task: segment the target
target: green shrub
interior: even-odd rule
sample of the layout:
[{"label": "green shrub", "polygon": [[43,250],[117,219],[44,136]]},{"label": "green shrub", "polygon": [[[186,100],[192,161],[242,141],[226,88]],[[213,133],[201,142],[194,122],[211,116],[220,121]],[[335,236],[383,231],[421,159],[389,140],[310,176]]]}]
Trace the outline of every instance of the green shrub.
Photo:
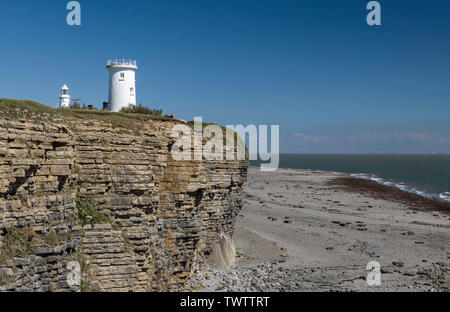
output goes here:
[{"label": "green shrub", "polygon": [[99,223],[112,223],[111,219],[98,211],[94,207],[91,196],[78,196],[76,200],[76,205],[78,212],[78,217],[82,224],[83,225],[91,224],[91,225]]},{"label": "green shrub", "polygon": [[90,282],[83,280],[81,280],[80,287],[80,291],[83,292],[90,292],[92,291],[91,287]]},{"label": "green shrub", "polygon": [[123,107],[120,111],[120,112],[127,113],[150,115],[154,117],[161,117],[162,115],[163,110],[159,109],[151,109],[141,104],[136,105],[138,106],[130,105]]},{"label": "green shrub", "polygon": [[14,259],[15,256],[23,257],[33,252],[35,246],[34,241],[36,234],[30,227],[21,228],[14,227],[9,229],[4,237],[4,242],[3,246],[0,250],[0,263],[5,263],[9,259]]}]

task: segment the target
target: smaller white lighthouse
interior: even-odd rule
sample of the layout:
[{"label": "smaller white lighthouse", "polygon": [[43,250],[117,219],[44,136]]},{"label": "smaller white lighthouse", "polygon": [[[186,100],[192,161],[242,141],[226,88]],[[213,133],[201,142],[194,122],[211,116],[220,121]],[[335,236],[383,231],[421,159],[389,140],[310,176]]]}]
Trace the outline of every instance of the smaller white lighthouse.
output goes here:
[{"label": "smaller white lighthouse", "polygon": [[109,111],[118,112],[124,107],[131,105],[136,105],[135,73],[138,67],[135,60],[116,60],[107,60],[107,68],[109,71],[109,86],[108,109]]},{"label": "smaller white lighthouse", "polygon": [[66,84],[64,84],[61,89],[60,100],[60,108],[69,108],[70,106],[70,100],[69,89]]}]

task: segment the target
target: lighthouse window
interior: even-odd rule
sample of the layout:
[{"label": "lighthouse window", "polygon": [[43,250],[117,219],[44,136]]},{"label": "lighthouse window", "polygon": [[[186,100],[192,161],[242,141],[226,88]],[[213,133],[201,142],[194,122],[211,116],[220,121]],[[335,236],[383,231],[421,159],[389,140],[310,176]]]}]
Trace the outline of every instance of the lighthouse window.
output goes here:
[{"label": "lighthouse window", "polygon": [[125,76],[124,77],[124,73],[120,73],[120,80],[124,80]]},{"label": "lighthouse window", "polygon": [[134,88],[130,88],[130,95],[134,95]]}]

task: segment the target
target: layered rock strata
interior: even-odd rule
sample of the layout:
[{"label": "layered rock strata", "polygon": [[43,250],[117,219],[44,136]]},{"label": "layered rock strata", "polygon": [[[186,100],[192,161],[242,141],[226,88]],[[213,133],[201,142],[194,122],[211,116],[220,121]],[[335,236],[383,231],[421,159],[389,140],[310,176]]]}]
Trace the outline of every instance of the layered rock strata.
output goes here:
[{"label": "layered rock strata", "polygon": [[[182,122],[171,120],[136,120],[124,125],[120,120],[57,115],[43,116],[37,115],[32,118],[13,120],[0,115],[0,291],[71,291],[76,290],[111,291],[170,291],[182,289],[195,270],[217,250],[223,249],[223,240],[228,243],[233,231],[235,218],[241,207],[241,192],[247,171],[248,161],[175,161],[169,154],[175,139],[171,137],[172,126]],[[72,262],[79,263],[81,284],[72,286],[67,278],[73,271]]]}]

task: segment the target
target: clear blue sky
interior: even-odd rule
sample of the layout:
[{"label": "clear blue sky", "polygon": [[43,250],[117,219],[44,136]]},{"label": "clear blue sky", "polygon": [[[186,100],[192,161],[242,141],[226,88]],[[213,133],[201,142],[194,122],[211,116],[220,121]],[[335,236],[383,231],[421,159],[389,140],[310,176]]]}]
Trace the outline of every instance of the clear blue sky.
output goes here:
[{"label": "clear blue sky", "polygon": [[368,1],[354,0],[275,1],[257,0],[125,1],[82,0],[82,26],[70,28],[66,23],[66,0],[32,0],[3,2],[0,7],[0,54],[2,61],[0,80],[0,97],[31,99],[54,106],[62,83],[68,83],[72,95],[98,107],[107,99],[108,73],[105,67],[107,58],[112,57],[137,59],[139,67],[137,74],[137,101],[187,120],[202,115],[205,121],[226,124],[280,124],[281,152],[371,153],[376,152],[417,153],[450,152],[450,1],[382,0],[382,27],[369,27],[366,23]]}]

